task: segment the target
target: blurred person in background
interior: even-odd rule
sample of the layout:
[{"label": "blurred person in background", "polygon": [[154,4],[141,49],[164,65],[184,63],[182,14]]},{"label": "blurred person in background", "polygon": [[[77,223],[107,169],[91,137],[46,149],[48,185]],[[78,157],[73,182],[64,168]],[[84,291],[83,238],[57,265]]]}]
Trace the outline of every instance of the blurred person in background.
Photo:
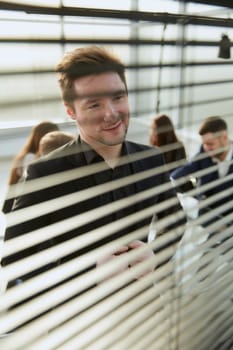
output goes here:
[{"label": "blurred person in background", "polygon": [[[233,195],[231,191],[233,187],[233,182],[231,175],[233,172],[233,144],[229,136],[227,123],[224,119],[218,116],[210,116],[205,119],[200,126],[199,130],[199,134],[201,138],[201,145],[200,150],[192,159],[182,166],[172,172],[171,177],[175,182],[183,177],[187,179],[191,176],[195,178],[195,182],[199,190],[197,197],[199,201],[211,198],[214,195],[226,192],[223,198],[218,199],[199,211],[199,215],[203,215],[206,211],[210,213],[213,210],[219,207],[224,208],[228,202],[233,202]],[[221,212],[223,213],[215,216],[212,220],[217,220],[223,216],[233,212],[233,206]],[[222,182],[203,190],[202,187],[217,181],[224,178],[226,180]],[[196,175],[197,172],[203,171],[208,168],[208,172],[200,175]],[[177,185],[177,192],[183,192],[181,186]]]},{"label": "blurred person in background", "polygon": [[52,131],[43,136],[40,141],[39,146],[38,156],[40,157],[45,155],[60,147],[73,140],[74,140],[75,136],[69,133],[61,131]]},{"label": "blurred person in background", "polygon": [[[21,180],[25,170],[30,163],[37,158],[38,158],[39,154],[38,155],[40,141],[43,136],[49,132],[54,131],[58,131],[59,129],[58,125],[50,121],[43,121],[33,127],[23,147],[15,157],[11,168],[9,177],[8,182],[8,186],[15,185]],[[3,204],[2,210],[5,214],[11,211],[14,201],[13,197],[6,199]]]},{"label": "blurred person in background", "polygon": [[[180,167],[182,163],[181,161],[186,161],[187,159],[186,151],[183,143],[178,137],[175,130],[174,125],[170,117],[165,114],[159,114],[152,119],[150,130],[150,136],[149,141],[150,145],[160,147],[163,153],[164,159],[166,164],[169,165],[169,174],[171,174],[176,168]],[[193,203],[193,198],[189,196],[183,196],[178,192],[178,197],[184,210],[189,218],[189,202]],[[188,191],[193,189],[193,184],[191,180],[181,186],[183,192],[187,193]]]},{"label": "blurred person in background", "polygon": [[[164,157],[166,164],[172,163],[177,161],[186,160],[186,153],[184,145],[179,139],[176,134],[174,126],[172,120],[168,116],[164,114],[158,115],[152,120],[150,130],[150,136],[149,141],[150,145],[160,147],[163,152]],[[175,163],[174,167],[178,167]],[[170,171],[175,170],[172,168]]]},{"label": "blurred person in background", "polygon": [[39,144],[42,137],[49,132],[59,130],[58,125],[52,122],[48,121],[42,121],[42,122],[34,126],[24,146],[16,156],[13,161],[13,164],[11,169],[9,178],[8,183],[10,185],[15,184],[19,181],[23,174],[24,169],[30,162],[38,157]]}]

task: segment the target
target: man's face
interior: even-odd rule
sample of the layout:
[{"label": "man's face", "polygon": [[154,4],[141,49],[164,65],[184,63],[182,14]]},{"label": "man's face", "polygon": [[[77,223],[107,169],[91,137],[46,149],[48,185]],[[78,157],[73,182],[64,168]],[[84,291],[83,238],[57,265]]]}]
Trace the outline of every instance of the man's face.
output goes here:
[{"label": "man's face", "polygon": [[105,145],[106,146],[112,146],[120,144],[124,141],[127,132],[129,121],[129,108],[127,92],[124,84],[117,73],[110,72],[79,78],[74,81],[74,87],[77,97],[73,103],[73,108],[67,106],[67,113],[77,122],[81,138],[91,145],[96,147]]},{"label": "man's face", "polygon": [[208,133],[206,134],[201,136],[202,140],[202,144],[205,152],[206,152],[211,156],[213,156],[220,159],[222,158],[222,155],[226,153],[226,149],[224,150],[228,145],[228,140],[226,132],[225,131],[218,134],[210,133]]}]

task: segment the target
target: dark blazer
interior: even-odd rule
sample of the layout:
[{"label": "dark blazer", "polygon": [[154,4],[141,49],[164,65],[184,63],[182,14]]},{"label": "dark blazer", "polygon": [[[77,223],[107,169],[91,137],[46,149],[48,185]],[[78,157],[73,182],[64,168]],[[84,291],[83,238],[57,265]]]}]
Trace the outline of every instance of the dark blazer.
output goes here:
[{"label": "dark blazer", "polygon": [[[27,194],[23,192],[24,188],[22,183],[22,194],[16,201],[13,211],[28,207],[54,198],[58,199],[63,196],[68,194],[77,193],[82,190],[95,186],[95,176],[91,174],[83,177],[79,177],[79,169],[87,165],[85,154],[82,143],[78,139],[62,147],[30,165],[28,169],[28,174],[25,185],[31,180],[45,177],[43,182],[46,184],[46,176],[62,173],[71,170],[77,171],[77,177],[72,180]],[[54,210],[44,215],[39,215],[33,219],[28,218],[21,223],[7,228],[5,234],[5,241],[24,234],[26,240],[26,233],[62,221],[103,205],[105,197],[101,194],[79,202],[77,197],[77,202],[58,210]],[[107,215],[103,217],[86,223],[76,228],[69,228],[63,233],[54,238],[29,248],[3,258],[2,265],[5,266],[25,257],[47,248],[66,241],[72,238],[113,221],[112,215]],[[160,151],[157,148],[126,141],[125,145],[127,149],[129,160],[133,154],[140,152],[151,150],[150,156],[131,162],[132,173],[136,174],[151,169],[155,170],[164,164],[163,157]],[[53,265],[45,266],[26,275],[19,277],[25,280],[41,272],[52,267],[58,263],[62,263],[87,252],[121,235],[127,234],[126,230],[121,232],[81,249],[77,252],[65,256]],[[159,194],[153,195],[143,201],[134,204],[132,209],[126,208],[126,215],[160,203],[169,198],[177,198],[174,189],[172,188]],[[134,192],[139,193],[171,181],[167,172],[163,172],[159,174],[152,174],[149,178],[134,183]],[[165,217],[174,212],[182,211],[178,198],[176,204],[169,207],[168,209],[156,212],[158,219]],[[139,215],[135,223],[126,229],[130,231],[150,224],[151,217],[141,220]],[[175,227],[186,221],[184,217],[168,227]],[[120,213],[123,218],[124,212]]]},{"label": "dark blazer", "polygon": [[[169,164],[169,163],[183,160],[185,161],[187,157],[186,156],[186,152],[184,146],[182,142],[178,141],[177,144],[176,148],[164,152],[164,158],[166,163]],[[160,146],[162,150],[163,150],[163,147]],[[170,170],[169,171],[170,173]]]},{"label": "dark blazer", "polygon": [[[172,172],[171,177],[175,180],[185,176],[192,175],[195,177],[195,172],[209,168],[209,172],[205,175],[198,177],[198,181],[200,186],[200,194],[198,195],[198,199],[203,199],[208,198],[227,189],[233,189],[233,179],[227,179],[222,184],[215,186],[210,189],[205,191],[201,190],[202,186],[211,182],[219,179],[219,175],[216,169],[211,170],[212,166],[216,168],[216,163],[212,159],[212,158],[207,156],[203,149],[201,148],[199,153],[194,157],[192,161],[188,162],[183,166],[179,168]],[[230,194],[208,206],[208,208],[201,210],[199,214],[203,214],[206,210],[210,210],[224,205],[229,201],[233,201],[233,195],[231,192]],[[233,164],[231,164],[228,170],[227,175],[233,173]],[[224,212],[223,215],[233,212],[233,204],[232,208]],[[205,157],[202,156],[205,155]]]}]

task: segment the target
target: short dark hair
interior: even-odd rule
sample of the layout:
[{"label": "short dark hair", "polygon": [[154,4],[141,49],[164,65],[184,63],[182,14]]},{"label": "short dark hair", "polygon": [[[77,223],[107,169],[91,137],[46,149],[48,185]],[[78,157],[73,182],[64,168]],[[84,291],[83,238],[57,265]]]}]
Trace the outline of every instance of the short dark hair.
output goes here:
[{"label": "short dark hair", "polygon": [[228,128],[225,120],[218,116],[211,116],[207,118],[206,118],[199,128],[199,135],[204,135],[208,133],[216,133],[224,131],[227,131]]},{"label": "short dark hair", "polygon": [[67,103],[71,105],[76,97],[77,97],[74,90],[73,82],[78,78],[91,75],[104,73],[105,72],[115,72],[119,75],[125,86],[127,92],[127,87],[125,75],[125,67],[118,57],[109,51],[102,47],[94,46],[84,47],[78,48],[70,52],[66,53],[56,67],[56,71],[58,75],[58,81],[60,85],[63,100]]}]

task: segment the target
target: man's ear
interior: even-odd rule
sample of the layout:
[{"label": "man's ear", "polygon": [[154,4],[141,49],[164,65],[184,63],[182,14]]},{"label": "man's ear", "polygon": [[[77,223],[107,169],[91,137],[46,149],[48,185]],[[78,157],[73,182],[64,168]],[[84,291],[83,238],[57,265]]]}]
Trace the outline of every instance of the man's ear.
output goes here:
[{"label": "man's ear", "polygon": [[71,119],[75,120],[76,119],[74,109],[69,105],[65,103],[64,103],[66,110],[67,114],[71,117]]}]

